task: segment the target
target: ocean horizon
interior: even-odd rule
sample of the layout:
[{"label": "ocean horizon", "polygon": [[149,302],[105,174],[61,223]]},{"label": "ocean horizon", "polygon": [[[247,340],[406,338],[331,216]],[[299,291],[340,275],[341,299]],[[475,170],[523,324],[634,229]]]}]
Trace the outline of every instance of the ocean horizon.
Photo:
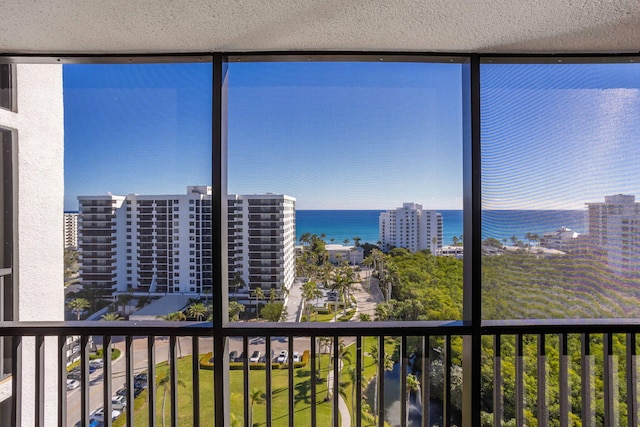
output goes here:
[{"label": "ocean horizon", "polygon": [[[521,240],[526,240],[526,233],[542,234],[566,227],[583,234],[586,230],[586,210],[484,210],[482,214],[482,239],[492,237],[505,242],[510,242],[511,237],[515,236]],[[318,235],[325,234],[325,241],[342,245],[347,238],[349,244],[353,244],[353,237],[360,237],[360,243],[368,243],[375,244],[379,241],[378,226],[378,220],[380,213],[387,210],[296,210],[296,234],[297,240],[304,232]],[[443,215],[443,242],[446,246],[451,244],[454,236],[459,237],[463,234],[463,210],[436,210]]]}]

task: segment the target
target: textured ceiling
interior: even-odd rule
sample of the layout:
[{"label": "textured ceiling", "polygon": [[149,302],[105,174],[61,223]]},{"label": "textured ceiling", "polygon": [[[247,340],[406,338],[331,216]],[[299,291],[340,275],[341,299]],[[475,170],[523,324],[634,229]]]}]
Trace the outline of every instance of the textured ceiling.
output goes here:
[{"label": "textured ceiling", "polygon": [[547,52],[638,52],[640,48],[640,0],[367,0],[167,0],[0,0],[3,18],[0,33],[0,53],[164,53],[169,52],[317,50],[463,52]]}]

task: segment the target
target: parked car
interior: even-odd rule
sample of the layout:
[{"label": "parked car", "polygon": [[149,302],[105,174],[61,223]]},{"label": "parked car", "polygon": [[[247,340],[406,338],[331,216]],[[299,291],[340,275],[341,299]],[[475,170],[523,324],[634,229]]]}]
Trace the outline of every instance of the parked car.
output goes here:
[{"label": "parked car", "polygon": [[147,373],[140,373],[134,376],[134,382],[137,381],[142,381],[147,382],[147,377],[148,379]]},{"label": "parked car", "polygon": [[288,351],[284,350],[282,350],[277,357],[276,360],[277,363],[286,363],[288,359]]},{"label": "parked car", "polygon": [[67,390],[72,390],[79,387],[80,386],[80,382],[78,380],[72,379],[68,379],[67,378],[66,383]]},{"label": "parked car", "polygon": [[137,390],[139,389],[142,390],[146,388],[148,384],[147,380],[146,379],[142,379],[134,380],[134,389]]},{"label": "parked car", "polygon": [[119,410],[117,411],[122,411],[125,409],[126,405],[126,396],[121,395],[117,395],[112,397],[112,409]]},{"label": "parked car", "polygon": [[89,366],[93,366],[97,368],[102,368],[104,365],[104,363],[102,359],[94,359],[89,362]]},{"label": "parked car", "polygon": [[293,355],[293,362],[296,363],[301,362],[301,354],[297,352],[294,352]]},{"label": "parked car", "polygon": [[261,353],[257,350],[253,352],[250,358],[250,362],[257,363],[255,362],[259,362],[261,355]]},{"label": "parked car", "polygon": [[[99,422],[104,422],[105,418],[104,417],[104,408],[99,408],[99,409],[92,414],[91,414],[90,418]],[[121,415],[121,411],[113,409],[112,410],[112,420],[114,420],[119,416]]]},{"label": "parked car", "polygon": [[76,368],[67,373],[67,377],[68,379],[79,380],[81,379],[81,373],[80,368]]},{"label": "parked car", "polygon": [[229,361],[231,362],[235,362],[237,360],[238,356],[238,352],[236,351],[231,351],[229,355]]},{"label": "parked car", "polygon": [[98,368],[94,365],[89,364],[89,365],[88,369],[90,374],[94,373]]}]

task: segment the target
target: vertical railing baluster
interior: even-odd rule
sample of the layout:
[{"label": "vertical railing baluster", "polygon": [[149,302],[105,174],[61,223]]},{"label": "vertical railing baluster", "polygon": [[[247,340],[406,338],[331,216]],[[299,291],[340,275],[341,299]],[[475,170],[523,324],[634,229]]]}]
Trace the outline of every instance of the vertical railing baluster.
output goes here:
[{"label": "vertical railing baluster", "polygon": [[361,405],[362,397],[362,372],[363,368],[362,363],[363,352],[362,351],[362,337],[358,336],[356,338],[356,372],[355,379],[356,377],[355,392],[355,417],[356,427],[362,427],[362,409]]},{"label": "vertical railing baluster", "polygon": [[317,336],[311,336],[311,348],[310,352],[311,368],[311,427],[317,427],[316,394],[316,387],[317,377],[319,373],[316,370],[317,357],[316,350],[316,344]]},{"label": "vertical railing baluster", "polygon": [[582,423],[583,427],[595,427],[595,408],[592,401],[594,384],[592,374],[593,370],[594,358],[591,354],[590,349],[590,334],[581,334],[581,403],[582,407],[581,412]]},{"label": "vertical railing baluster", "polygon": [[501,335],[495,334],[493,341],[494,347],[493,370],[493,396],[494,418],[494,427],[502,427],[503,421],[503,383],[502,368],[501,345]]},{"label": "vertical railing baluster", "polygon": [[626,369],[627,391],[627,403],[628,425],[630,427],[638,427],[638,398],[637,394],[638,390],[637,385],[638,376],[637,376],[636,353],[636,333],[627,333],[626,340]]},{"label": "vertical railing baluster", "polygon": [[[111,349],[111,336],[105,335],[103,338],[103,406],[105,414],[112,414],[112,382]],[[111,417],[105,415],[104,424],[105,427],[112,427],[112,422]]]},{"label": "vertical railing baluster", "polygon": [[171,396],[170,398],[171,404],[171,427],[178,427],[178,417],[179,413],[178,408],[178,399],[177,392],[178,386],[177,363],[177,354],[176,349],[178,337],[171,335],[169,341],[169,368]]},{"label": "vertical railing baluster", "polygon": [[515,366],[516,374],[515,382],[516,380],[515,389],[516,397],[515,401],[516,419],[516,427],[524,427],[524,361],[523,352],[523,334],[515,334],[516,348]]},{"label": "vertical railing baluster", "polygon": [[22,359],[22,336],[14,336],[11,338],[12,352],[12,359],[11,361],[12,367],[11,371],[12,375],[12,394],[13,402],[11,410],[11,418],[14,426],[21,426],[22,408],[22,389],[21,385],[23,380]]},{"label": "vertical railing baluster", "polygon": [[430,382],[431,362],[430,351],[431,353],[430,336],[427,335],[423,337],[423,348],[422,371],[421,387],[422,389],[422,427],[431,427],[430,420]]},{"label": "vertical railing baluster", "polygon": [[400,361],[400,401],[401,405],[400,410],[400,423],[401,427],[407,427],[407,406],[408,402],[407,389],[407,381],[406,377],[408,373],[407,364],[408,366],[408,361],[406,348],[407,344],[407,338],[404,334],[401,338],[401,345],[400,350],[401,354]]},{"label": "vertical railing baluster", "polygon": [[379,427],[384,427],[385,424],[384,419],[384,381],[385,363],[385,359],[384,336],[380,335],[378,338],[378,364],[377,381],[376,381],[378,401],[376,403],[377,406],[378,424]]},{"label": "vertical railing baluster", "polygon": [[84,427],[89,424],[89,420],[90,410],[89,405],[90,401],[89,386],[89,336],[83,335],[81,337],[81,415],[81,423]]},{"label": "vertical railing baluster", "polygon": [[265,336],[265,345],[266,377],[266,427],[272,427],[272,373],[271,336]]},{"label": "vertical railing baluster", "polygon": [[603,335],[604,345],[604,401],[605,405],[604,418],[604,423],[605,427],[613,427],[619,425],[619,419],[617,407],[618,397],[617,376],[617,364],[613,352],[613,337],[611,333],[606,333]]},{"label": "vertical railing baluster", "polygon": [[243,384],[244,400],[243,405],[244,423],[245,427],[251,427],[250,424],[250,367],[249,360],[250,356],[249,354],[248,337],[244,336],[243,339],[242,349],[243,359]]},{"label": "vertical railing baluster", "polygon": [[570,397],[570,393],[568,379],[568,351],[567,334],[562,332],[559,336],[559,381],[559,387],[560,421],[560,427],[568,427],[569,423]]},{"label": "vertical railing baluster", "polygon": [[196,336],[192,336],[192,376],[193,380],[192,389],[192,400],[193,404],[192,408],[193,414],[193,426],[200,426],[200,377],[199,354],[199,338]]},{"label": "vertical railing baluster", "polygon": [[451,427],[451,413],[452,409],[451,400],[451,370],[452,366],[451,355],[451,336],[445,334],[444,341],[445,346],[444,351],[444,367],[445,371],[444,373],[443,398],[444,402],[443,407],[443,425],[446,427]]},{"label": "vertical railing baluster", "polygon": [[44,380],[45,364],[45,355],[44,336],[39,335],[35,337],[35,395],[36,399],[35,410],[35,420],[37,426],[42,427],[45,425],[45,388]]},{"label": "vertical railing baluster", "polygon": [[549,423],[549,414],[547,394],[548,394],[547,385],[547,360],[545,336],[544,334],[539,334],[538,337],[537,348],[538,352],[537,359],[537,405],[538,427],[547,427]]},{"label": "vertical railing baluster", "polygon": [[155,359],[156,361],[155,350],[155,336],[147,336],[147,373],[148,395],[148,409],[149,427],[156,427],[156,366]]},{"label": "vertical railing baluster", "polygon": [[288,413],[289,427],[294,427],[294,388],[295,390],[294,381],[294,363],[293,359],[294,345],[294,337],[289,335],[288,340],[288,383],[289,387],[288,394]]},{"label": "vertical railing baluster", "polygon": [[125,338],[125,362],[126,366],[125,371],[126,377],[125,381],[126,389],[126,417],[128,426],[134,426],[134,403],[135,395],[133,374],[134,370],[134,361],[133,336],[127,335]]},{"label": "vertical railing baluster", "polygon": [[58,375],[59,379],[58,386],[59,399],[58,410],[58,427],[66,427],[67,423],[67,388],[66,384],[67,374],[67,353],[68,347],[66,342],[68,337],[64,335],[58,335]]},{"label": "vertical railing baluster", "polygon": [[333,369],[332,373],[333,379],[331,394],[332,394],[332,425],[335,427],[339,427],[339,366],[340,362],[339,355],[339,340],[338,336],[332,336],[333,344],[333,353],[331,356],[333,360]]}]

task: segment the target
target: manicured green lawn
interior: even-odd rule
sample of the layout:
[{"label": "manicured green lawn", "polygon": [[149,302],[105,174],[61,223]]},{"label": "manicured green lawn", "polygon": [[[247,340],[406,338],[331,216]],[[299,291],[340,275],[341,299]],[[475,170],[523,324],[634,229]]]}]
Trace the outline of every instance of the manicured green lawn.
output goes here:
[{"label": "manicured green lawn", "polygon": [[[294,369],[294,425],[311,426],[311,397],[310,364],[305,367]],[[178,360],[179,382],[178,398],[179,426],[193,426],[192,411],[192,392],[191,355]],[[273,369],[271,378],[272,396],[272,420],[274,426],[288,426],[288,369]],[[328,355],[321,355],[321,381],[316,382],[316,412],[318,426],[327,426],[331,424],[332,402],[323,402],[327,392]],[[202,426],[213,426],[213,370],[200,370],[200,414]],[[230,395],[228,400],[232,417],[237,420],[238,426],[244,425],[243,416],[244,411],[243,374],[242,370],[230,370]],[[148,412],[147,393],[143,392],[136,401],[135,426],[148,426]],[[266,372],[262,370],[252,370],[250,374],[250,389],[257,388],[264,392],[266,388]],[[266,425],[266,405],[255,403],[253,407],[253,424],[262,427]],[[156,412],[157,425],[162,425],[162,405],[164,388],[161,386],[157,388]],[[170,401],[170,390],[167,389],[164,413],[166,425],[170,425],[171,414]],[[162,363],[157,366],[156,384],[167,375],[168,367],[166,363]],[[114,427],[126,425],[124,413],[113,423]]]}]

